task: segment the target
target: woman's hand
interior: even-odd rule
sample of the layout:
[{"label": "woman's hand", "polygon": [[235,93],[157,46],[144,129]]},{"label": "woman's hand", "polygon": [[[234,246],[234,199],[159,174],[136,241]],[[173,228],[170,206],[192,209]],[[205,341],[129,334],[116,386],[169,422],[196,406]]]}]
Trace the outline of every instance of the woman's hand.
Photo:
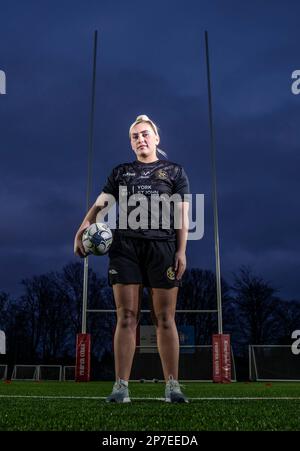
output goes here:
[{"label": "woman's hand", "polygon": [[175,262],[174,267],[176,275],[176,279],[179,280],[180,280],[186,268],[186,255],[184,251],[177,251],[175,254]]},{"label": "woman's hand", "polygon": [[82,236],[84,232],[84,230],[81,230],[76,233],[74,241],[74,254],[82,258],[86,257],[87,255],[84,249],[82,241]]}]

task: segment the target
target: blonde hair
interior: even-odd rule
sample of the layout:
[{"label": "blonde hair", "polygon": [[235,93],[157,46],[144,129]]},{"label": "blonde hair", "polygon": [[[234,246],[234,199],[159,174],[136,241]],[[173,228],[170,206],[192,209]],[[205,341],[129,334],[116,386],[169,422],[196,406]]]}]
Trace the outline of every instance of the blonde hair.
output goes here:
[{"label": "blonde hair", "polygon": [[[146,115],[138,115],[134,123],[133,122],[129,129],[129,138],[131,138],[131,132],[133,127],[138,124],[143,122],[148,123],[150,124],[155,134],[159,137],[158,128],[154,122]],[[161,154],[166,158],[167,158],[167,153],[157,147],[156,146],[156,151]]]}]

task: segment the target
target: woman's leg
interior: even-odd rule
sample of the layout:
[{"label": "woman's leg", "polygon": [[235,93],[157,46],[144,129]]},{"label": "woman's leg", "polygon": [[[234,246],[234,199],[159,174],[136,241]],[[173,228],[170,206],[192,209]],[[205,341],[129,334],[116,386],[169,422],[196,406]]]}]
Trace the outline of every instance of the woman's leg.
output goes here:
[{"label": "woman's leg", "polygon": [[138,323],[141,297],[142,293],[142,286],[138,284],[120,284],[118,283],[113,285],[113,290],[117,313],[117,324],[114,337],[114,348],[115,370],[116,380],[121,379],[127,381],[129,380],[136,344],[136,327]]},{"label": "woman's leg", "polygon": [[160,355],[165,380],[168,381],[170,376],[177,380],[178,378],[179,352],[179,339],[175,319],[176,304],[178,291],[178,287],[174,287],[169,289],[161,288],[151,288],[153,317],[156,328],[158,350]]}]

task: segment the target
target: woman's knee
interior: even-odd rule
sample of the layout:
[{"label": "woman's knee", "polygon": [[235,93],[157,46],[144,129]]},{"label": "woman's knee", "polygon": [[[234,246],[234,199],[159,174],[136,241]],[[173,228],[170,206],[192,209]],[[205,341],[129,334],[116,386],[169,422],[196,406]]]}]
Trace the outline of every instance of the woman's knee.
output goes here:
[{"label": "woman's knee", "polygon": [[119,307],[117,310],[117,322],[120,327],[124,329],[136,329],[138,321],[138,317],[136,312],[132,310],[127,308]]},{"label": "woman's knee", "polygon": [[173,314],[172,316],[172,314],[163,312],[164,313],[156,314],[155,317],[155,324],[157,328],[165,330],[174,327],[175,323],[175,319]]}]

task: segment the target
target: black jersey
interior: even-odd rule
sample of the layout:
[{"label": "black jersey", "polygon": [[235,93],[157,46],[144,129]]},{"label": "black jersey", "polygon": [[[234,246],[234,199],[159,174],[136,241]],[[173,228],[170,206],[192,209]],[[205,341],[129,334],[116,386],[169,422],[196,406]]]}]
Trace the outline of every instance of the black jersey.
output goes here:
[{"label": "black jersey", "polygon": [[[136,238],[143,238],[174,241],[176,238],[176,233],[174,227],[174,202],[169,203],[170,207],[163,210],[163,206],[173,194],[177,194],[177,201],[182,201],[185,194],[189,194],[189,183],[188,178],[182,166],[167,160],[157,160],[151,163],[144,163],[137,160],[130,163],[121,164],[114,168],[107,181],[102,191],[109,194],[113,195],[119,204],[119,210],[117,220],[117,224],[118,234]],[[138,228],[132,228],[130,224],[130,215],[139,204],[141,207],[140,212],[143,218],[147,217],[147,221],[141,219]],[[121,214],[125,211],[124,202],[125,197],[127,204],[125,213],[128,221],[125,229],[124,225],[124,220],[121,221]],[[159,208],[154,206],[155,199],[160,196]],[[166,211],[169,215],[169,224],[163,220]],[[145,202],[141,203],[137,201],[143,196]],[[128,204],[129,196],[133,201]]]}]

